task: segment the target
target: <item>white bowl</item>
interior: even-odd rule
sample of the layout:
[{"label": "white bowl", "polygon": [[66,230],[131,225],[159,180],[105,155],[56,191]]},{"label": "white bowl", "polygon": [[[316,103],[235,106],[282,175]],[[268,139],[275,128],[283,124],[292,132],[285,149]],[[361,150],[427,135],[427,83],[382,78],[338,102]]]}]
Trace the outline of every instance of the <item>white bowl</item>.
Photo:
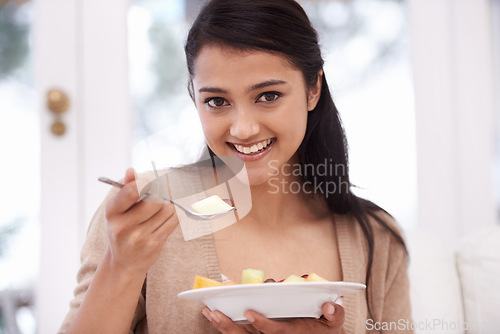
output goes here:
[{"label": "white bowl", "polygon": [[274,283],[252,284],[232,285],[197,289],[185,291],[178,294],[180,298],[202,302],[212,310],[218,310],[234,321],[245,321],[244,312],[248,310],[254,310],[268,318],[279,319],[285,318],[306,317],[319,318],[322,314],[321,307],[326,302],[334,302],[340,296],[365,289],[365,285],[357,283],[339,282],[301,282],[297,283]]}]

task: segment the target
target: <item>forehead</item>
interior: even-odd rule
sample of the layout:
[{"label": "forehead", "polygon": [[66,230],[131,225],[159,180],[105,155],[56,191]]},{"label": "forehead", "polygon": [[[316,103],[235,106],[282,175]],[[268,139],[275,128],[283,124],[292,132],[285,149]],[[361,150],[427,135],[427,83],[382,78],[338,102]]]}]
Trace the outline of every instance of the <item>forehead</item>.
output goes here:
[{"label": "forehead", "polygon": [[276,53],[266,52],[265,51],[243,50],[228,47],[212,45],[205,45],[200,51],[194,62],[194,69],[193,84],[202,82],[205,83],[220,80],[227,80],[250,81],[261,80],[263,75],[272,78],[285,80],[302,79],[302,73],[284,56]]}]

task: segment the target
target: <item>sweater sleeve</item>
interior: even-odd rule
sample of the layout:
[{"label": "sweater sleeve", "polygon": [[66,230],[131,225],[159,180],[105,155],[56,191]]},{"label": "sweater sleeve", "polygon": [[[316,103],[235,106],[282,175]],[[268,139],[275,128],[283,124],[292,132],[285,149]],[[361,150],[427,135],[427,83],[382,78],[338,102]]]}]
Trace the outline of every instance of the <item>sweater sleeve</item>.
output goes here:
[{"label": "sweater sleeve", "polygon": [[[82,248],[80,255],[81,265],[77,274],[77,284],[74,290],[74,296],[69,305],[69,310],[57,334],[65,333],[83,301],[89,286],[92,281],[98,266],[101,262],[108,245],[104,211],[105,206],[108,200],[115,195],[118,190],[112,189],[93,217],[89,226],[86,239]],[[145,304],[144,293],[145,287],[143,287],[143,292],[138,302],[130,332],[133,333],[133,330],[140,321],[145,318]]]},{"label": "sweater sleeve", "polygon": [[414,333],[411,329],[411,305],[409,293],[408,262],[406,253],[404,249],[401,245],[392,245],[392,249],[390,253],[386,281],[386,285],[382,319],[382,323],[393,325],[382,332],[384,333]]},{"label": "sweater sleeve", "polygon": [[[370,295],[371,317],[367,318],[366,327],[367,333],[402,333],[409,334],[414,332],[412,329],[411,306],[409,289],[408,266],[408,259],[405,247],[392,235],[385,229],[378,225],[375,229],[375,247],[372,274],[371,291]],[[395,221],[389,216],[384,215],[383,219],[397,234],[402,235]]]}]

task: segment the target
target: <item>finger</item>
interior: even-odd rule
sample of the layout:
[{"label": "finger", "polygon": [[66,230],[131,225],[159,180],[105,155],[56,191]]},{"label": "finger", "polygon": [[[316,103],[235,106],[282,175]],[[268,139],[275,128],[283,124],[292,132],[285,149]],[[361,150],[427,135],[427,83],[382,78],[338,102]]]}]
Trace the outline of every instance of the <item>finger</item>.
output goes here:
[{"label": "finger", "polygon": [[219,331],[224,334],[248,334],[248,332],[235,323],[228,317],[222,313],[218,311],[213,311],[209,313],[211,320],[212,326]]},{"label": "finger", "polygon": [[245,333],[256,334],[261,334],[262,332],[257,329],[250,324],[238,324],[241,329],[245,330]]},{"label": "finger", "polygon": [[[158,203],[140,202],[132,206],[126,213],[127,220],[136,224],[142,224],[146,223],[150,221],[154,222],[153,218],[164,208],[164,203]],[[150,232],[159,226],[158,223],[155,228],[152,228]],[[149,226],[151,224],[145,224]],[[157,217],[157,221],[159,220]]]},{"label": "finger", "polygon": [[[134,207],[133,212],[139,218],[131,218],[136,221],[140,221],[138,228],[146,235],[152,234],[172,217],[175,211],[171,209],[165,204],[155,204],[151,209],[143,208],[151,205],[143,204],[137,205],[137,211]],[[160,209],[157,211],[155,210]]]},{"label": "finger", "polygon": [[121,198],[118,200],[120,204],[124,204],[120,211],[125,212],[135,205],[137,203],[143,200],[148,195],[141,193],[141,189],[145,186],[143,185],[148,181],[143,178],[137,178],[134,168],[130,168],[126,170],[124,181],[124,185],[122,189],[127,188],[123,192],[124,195],[127,196],[125,199]]},{"label": "finger", "polygon": [[326,321],[326,325],[330,326],[331,327],[339,327],[343,325],[345,314],[344,308],[340,305],[335,303],[330,303],[329,301],[328,303],[324,303],[322,307],[323,317]]},{"label": "finger", "polygon": [[162,250],[166,245],[166,241],[167,239],[173,232],[179,224],[179,223],[178,219],[176,215],[174,215],[166,221],[153,232],[152,237],[156,242],[163,243],[161,244]]},{"label": "finger", "polygon": [[322,312],[323,316],[327,321],[328,322],[334,321],[335,315],[335,307],[333,303],[331,303],[327,302],[329,303],[324,303],[322,306]]},{"label": "finger", "polygon": [[167,234],[166,236],[170,235],[175,229],[179,223],[177,216],[174,209],[165,204],[165,208],[160,211],[155,217],[158,216],[159,223],[155,225],[151,225],[152,230],[149,232],[157,237],[162,238],[163,235]]},{"label": "finger", "polygon": [[126,171],[125,175],[124,184],[130,183],[131,182],[135,180],[135,172],[133,168],[128,168]]},{"label": "finger", "polygon": [[148,229],[150,233],[154,233],[155,229],[156,230],[165,222],[171,217],[175,214],[175,209],[173,209],[171,204],[169,203],[163,203],[159,205],[161,205],[161,209],[152,217],[147,221],[146,221],[142,224],[147,225],[150,227]]},{"label": "finger", "polygon": [[256,329],[262,332],[271,334],[276,333],[297,333],[296,329],[298,329],[301,319],[296,319],[294,327],[296,328],[291,327],[290,322],[286,321],[277,321],[269,319],[265,317],[259,313],[254,311],[246,311],[244,314],[245,317],[252,326]]},{"label": "finger", "polygon": [[150,179],[145,177],[141,177],[136,179],[136,183],[138,191],[141,196],[141,200],[144,200],[148,202],[155,203],[163,203],[164,201],[157,193],[156,195],[154,189],[151,189],[151,181]]},{"label": "finger", "polygon": [[266,334],[283,333],[295,334],[304,333],[317,333],[330,332],[325,320],[321,321],[321,319],[311,318],[295,318],[285,321],[277,321],[269,319],[254,311],[246,311],[244,315],[254,328]]},{"label": "finger", "polygon": [[209,322],[213,321],[212,320],[212,318],[210,314],[212,312],[207,308],[205,307],[202,311],[202,313]]},{"label": "finger", "polygon": [[138,192],[133,188],[137,188],[132,185],[135,180],[135,172],[133,168],[128,168],[125,173],[125,177],[123,181],[124,186],[120,190],[113,200],[107,205],[106,210],[109,214],[118,214],[126,212],[131,207],[138,201]]},{"label": "finger", "polygon": [[112,215],[117,214],[121,214],[126,212],[136,204],[139,200],[139,195],[134,181],[131,181],[123,186],[117,194],[108,204],[106,208],[107,213]]}]

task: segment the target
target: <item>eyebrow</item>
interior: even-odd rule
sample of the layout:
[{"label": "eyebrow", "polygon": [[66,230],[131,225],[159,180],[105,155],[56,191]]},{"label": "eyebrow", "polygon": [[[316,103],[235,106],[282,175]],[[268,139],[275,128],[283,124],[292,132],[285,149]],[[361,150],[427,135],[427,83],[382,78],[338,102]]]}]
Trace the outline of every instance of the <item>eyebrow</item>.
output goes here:
[{"label": "eyebrow", "polygon": [[257,84],[256,84],[250,87],[250,89],[246,92],[250,92],[259,89],[264,88],[269,86],[286,84],[287,82],[280,80],[270,80]]},{"label": "eyebrow", "polygon": [[[247,93],[256,90],[270,86],[277,85],[287,84],[287,82],[282,80],[268,80],[251,86],[247,91]],[[199,89],[199,93],[205,92],[212,93],[217,93],[225,94],[229,93],[225,90],[221,88],[213,87],[203,87]]]}]

